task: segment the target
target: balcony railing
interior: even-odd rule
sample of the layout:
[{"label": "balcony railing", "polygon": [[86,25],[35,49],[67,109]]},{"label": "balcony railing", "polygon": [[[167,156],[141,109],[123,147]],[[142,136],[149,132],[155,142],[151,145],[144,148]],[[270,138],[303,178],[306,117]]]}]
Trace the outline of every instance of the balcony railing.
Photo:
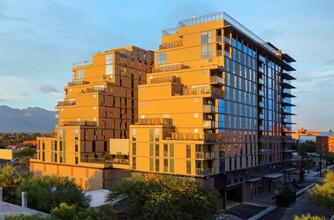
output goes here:
[{"label": "balcony railing", "polygon": [[225,36],[224,37],[224,42],[228,44],[232,44],[231,39],[229,37]]},{"label": "balcony railing", "polygon": [[221,134],[213,133],[203,133],[205,132],[197,133],[180,133],[172,132],[171,134],[171,138],[174,140],[201,140],[206,141],[215,142],[219,140],[219,135]]},{"label": "balcony railing", "polygon": [[151,84],[162,83],[170,82],[175,83],[180,83],[180,78],[177,78],[177,77],[173,75],[174,76],[163,76],[150,78],[150,82]]},{"label": "balcony railing", "polygon": [[225,50],[224,51],[224,56],[229,57],[227,58],[231,58],[231,56],[230,52],[229,52]]},{"label": "balcony railing", "polygon": [[216,52],[216,56],[222,56],[222,50],[217,50]]},{"label": "balcony railing", "polygon": [[203,120],[203,127],[206,128],[213,128],[217,127],[216,124],[216,122],[211,120]]},{"label": "balcony railing", "polygon": [[187,69],[190,67],[180,63],[174,63],[172,64],[160,65],[159,67],[155,68],[154,67],[154,72],[161,72],[174,71],[183,69]]},{"label": "balcony railing", "polygon": [[89,82],[87,81],[80,80],[76,80],[71,82],[70,83],[69,81],[68,86],[73,86],[80,85],[89,84]]},{"label": "balcony railing", "polygon": [[63,124],[63,126],[97,126],[97,122],[93,121],[64,121]]},{"label": "balcony railing", "polygon": [[215,158],[215,153],[213,152],[195,152],[196,159],[211,159]]},{"label": "balcony railing", "polygon": [[72,68],[79,67],[80,66],[84,66],[91,65],[92,64],[92,60],[88,60],[90,61],[85,61],[72,64]]},{"label": "balcony railing", "polygon": [[213,168],[196,168],[196,175],[210,175],[215,174],[215,169]]},{"label": "balcony railing", "polygon": [[178,40],[178,41],[167,42],[160,45],[159,48],[160,49],[167,49],[171,48],[178,47],[182,46],[183,44],[182,40]]},{"label": "balcony railing", "polygon": [[186,86],[183,91],[183,94],[186,95],[191,95],[206,94],[210,94],[215,96],[222,97],[222,90],[218,88],[212,87],[209,85],[196,85],[198,86],[194,86],[188,87]]},{"label": "balcony railing", "polygon": [[93,88],[88,88],[86,89],[86,93],[98,92],[101,93],[106,93],[106,88],[98,87],[91,87]]},{"label": "balcony railing", "polygon": [[213,84],[223,84],[223,78],[222,78],[218,76],[210,76],[210,83]]},{"label": "balcony railing", "polygon": [[81,162],[86,163],[92,163],[109,164],[129,164],[129,159],[117,158],[112,158],[108,160],[106,160],[102,158],[86,157],[82,157],[80,158]]},{"label": "balcony railing", "polygon": [[217,110],[216,106],[210,105],[203,105],[203,112],[206,113],[212,113],[217,112]]},{"label": "balcony railing", "polygon": [[138,118],[138,123],[136,124],[145,125],[162,125],[173,126],[173,120],[168,118],[140,118],[139,120]]},{"label": "balcony railing", "polygon": [[61,106],[69,106],[77,104],[76,103],[76,101],[74,100],[71,100],[67,101],[58,101],[58,104],[56,105]]}]

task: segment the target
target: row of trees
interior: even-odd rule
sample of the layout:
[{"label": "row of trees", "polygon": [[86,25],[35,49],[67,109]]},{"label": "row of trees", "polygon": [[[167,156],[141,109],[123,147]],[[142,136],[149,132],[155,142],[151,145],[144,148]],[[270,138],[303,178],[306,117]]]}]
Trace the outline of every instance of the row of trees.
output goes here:
[{"label": "row of trees", "polygon": [[[138,174],[126,179],[119,185],[113,188],[107,199],[110,202],[114,203],[118,198],[123,198],[118,204],[113,207],[117,210],[125,210],[125,214],[120,217],[126,219],[209,219],[213,217],[217,210],[218,206],[218,194],[214,189],[201,187],[196,181],[185,178],[169,176],[151,175],[142,175]],[[80,188],[71,180],[67,178],[54,176],[37,176],[32,178],[26,173],[9,166],[0,170],[0,185],[4,190],[4,200],[13,203],[20,203],[21,199],[21,192],[28,192],[28,207],[44,212],[50,213],[50,216],[36,215],[28,216],[24,215],[18,216],[7,216],[7,220],[23,219],[27,220],[34,219],[112,219],[113,212],[110,206],[105,206],[97,210],[89,208],[89,199],[85,196]]]}]

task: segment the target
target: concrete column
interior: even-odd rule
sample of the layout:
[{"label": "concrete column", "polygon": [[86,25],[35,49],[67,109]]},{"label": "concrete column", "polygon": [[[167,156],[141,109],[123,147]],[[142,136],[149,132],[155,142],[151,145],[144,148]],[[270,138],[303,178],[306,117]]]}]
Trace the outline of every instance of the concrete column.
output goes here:
[{"label": "concrete column", "polygon": [[0,187],[0,201],[3,201],[3,189],[4,188]]},{"label": "concrete column", "polygon": [[27,196],[28,196],[27,192],[23,192],[21,193],[22,199],[22,207],[28,208],[27,207]]}]

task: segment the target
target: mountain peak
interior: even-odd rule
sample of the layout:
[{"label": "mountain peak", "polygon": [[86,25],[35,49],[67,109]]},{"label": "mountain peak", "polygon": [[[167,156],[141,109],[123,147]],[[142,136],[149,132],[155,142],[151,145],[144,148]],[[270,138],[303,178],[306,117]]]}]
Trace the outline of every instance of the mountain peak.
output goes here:
[{"label": "mountain peak", "polygon": [[4,105],[0,105],[0,132],[6,132],[4,133],[15,132],[26,132],[28,133],[33,132],[37,132],[44,133],[53,131],[57,121],[55,117],[56,111],[49,111],[45,109],[37,107],[29,107],[22,109],[11,108],[11,107]]}]

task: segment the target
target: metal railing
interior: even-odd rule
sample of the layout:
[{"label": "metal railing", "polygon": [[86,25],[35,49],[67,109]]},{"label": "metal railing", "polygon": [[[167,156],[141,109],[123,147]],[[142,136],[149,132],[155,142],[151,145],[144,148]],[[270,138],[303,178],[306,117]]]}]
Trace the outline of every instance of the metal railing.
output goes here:
[{"label": "metal railing", "polygon": [[206,128],[213,128],[217,127],[216,124],[216,122],[211,120],[203,120],[203,127]]},{"label": "metal railing", "polygon": [[196,168],[196,175],[206,175],[215,174],[215,169],[213,168]]},{"label": "metal railing", "polygon": [[180,63],[175,63],[171,64],[161,65],[159,67],[155,68],[154,67],[154,72],[161,72],[174,71],[183,69],[187,69],[190,67],[185,65],[184,65]]},{"label": "metal railing", "polygon": [[213,133],[203,133],[205,132],[197,133],[180,133],[172,132],[171,135],[171,139],[174,140],[199,140],[210,141],[214,142],[219,140],[219,135],[221,134]]},{"label": "metal railing", "polygon": [[162,36],[170,35],[175,34],[178,32],[178,28],[176,27],[174,28],[170,28],[163,30],[162,31]]},{"label": "metal railing", "polygon": [[213,152],[195,152],[195,155],[196,159],[211,159],[215,158],[215,153]]},{"label": "metal railing", "polygon": [[88,88],[86,89],[86,93],[90,93],[95,92],[105,93],[106,92],[106,88],[98,87],[91,87],[93,88]]},{"label": "metal railing", "polygon": [[223,82],[223,81],[222,77],[216,76],[210,76],[210,83],[217,83],[222,84]]},{"label": "metal railing", "polygon": [[69,81],[68,86],[72,86],[79,85],[89,84],[89,82],[88,81],[80,80],[76,80],[71,82],[70,83]]},{"label": "metal railing", "polygon": [[210,105],[203,105],[203,112],[206,113],[212,113],[217,112],[217,110],[216,106]]},{"label": "metal railing", "polygon": [[167,49],[177,47],[179,47],[183,45],[183,41],[182,40],[178,40],[178,41],[167,42],[160,45],[159,48],[160,49]]},{"label": "metal railing", "polygon": [[92,60],[88,60],[90,61],[84,61],[72,64],[72,68],[79,67],[80,66],[84,66],[91,65],[92,64]]},{"label": "metal railing", "polygon": [[123,158],[113,158],[106,160],[103,158],[86,157],[81,157],[80,160],[81,162],[88,163],[92,163],[109,164],[129,164],[129,159]]},{"label": "metal railing", "polygon": [[141,118],[139,119],[138,120],[138,124],[143,125],[163,125],[172,126],[173,124],[173,120],[169,118]]},{"label": "metal railing", "polygon": [[93,121],[64,121],[63,124],[63,126],[97,126],[97,122]]},{"label": "metal railing", "polygon": [[177,78],[177,77],[173,75],[174,76],[163,76],[150,78],[150,82],[151,84],[160,83],[171,82],[176,83],[180,83],[180,78]]},{"label": "metal railing", "polygon": [[58,104],[56,105],[61,106],[69,106],[77,104],[76,103],[76,101],[74,100],[71,100],[67,101],[58,101]]}]

